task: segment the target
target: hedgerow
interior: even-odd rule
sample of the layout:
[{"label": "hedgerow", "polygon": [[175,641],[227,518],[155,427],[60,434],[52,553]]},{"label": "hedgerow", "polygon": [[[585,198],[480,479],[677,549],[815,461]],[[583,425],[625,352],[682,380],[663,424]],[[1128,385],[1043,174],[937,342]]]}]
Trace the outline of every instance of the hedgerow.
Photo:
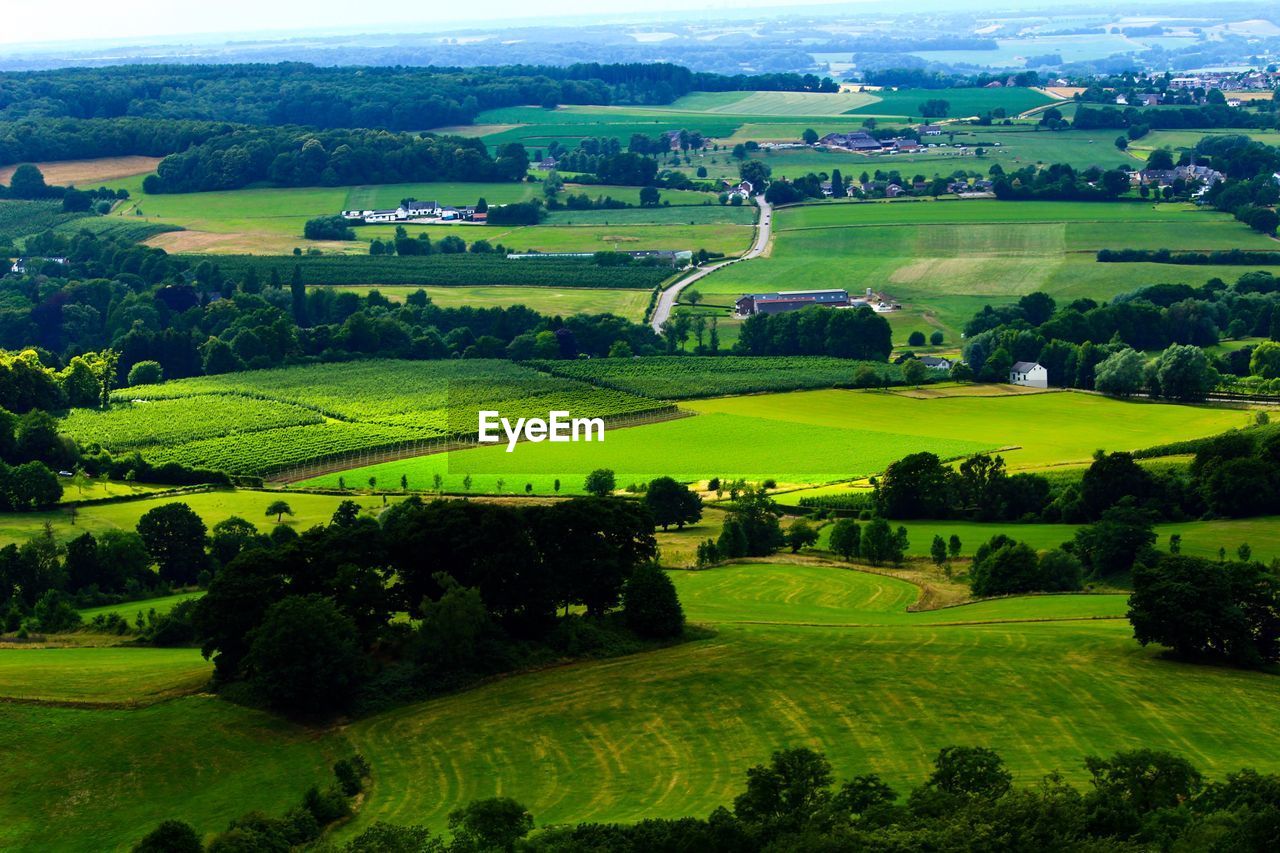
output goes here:
[{"label": "hedgerow", "polygon": [[[261,280],[267,281],[274,269],[283,281],[289,281],[294,267],[300,267],[304,284],[312,285],[395,284],[428,284],[438,286],[508,285],[606,288],[651,289],[673,274],[670,267],[637,265],[601,267],[590,259],[550,258],[510,259],[494,255],[441,253],[425,256],[397,257],[361,255],[339,256],[259,256],[237,255],[218,257],[217,263],[224,275],[241,279],[250,268],[255,268]],[[194,265],[208,258],[201,256],[178,256]]]}]

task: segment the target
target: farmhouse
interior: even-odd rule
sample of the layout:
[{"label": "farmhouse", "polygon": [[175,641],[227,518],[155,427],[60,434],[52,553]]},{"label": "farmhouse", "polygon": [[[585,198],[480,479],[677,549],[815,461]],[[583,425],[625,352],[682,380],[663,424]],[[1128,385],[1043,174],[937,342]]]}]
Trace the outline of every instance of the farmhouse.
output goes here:
[{"label": "farmhouse", "polygon": [[797,310],[816,305],[830,307],[846,307],[862,300],[851,300],[847,290],[812,290],[810,291],[791,291],[741,296],[735,303],[738,315],[747,316],[758,314],[774,314]]},{"label": "farmhouse", "polygon": [[927,124],[919,126],[918,131],[921,135],[925,135],[934,136],[941,135],[943,129],[941,125],[933,124]]},{"label": "farmhouse", "polygon": [[1011,384],[1029,387],[1042,388],[1048,388],[1047,369],[1038,363],[1021,361],[1014,363],[1011,368],[1009,382]]},{"label": "farmhouse", "polygon": [[826,147],[866,153],[880,151],[883,146],[879,140],[865,132],[854,132],[852,133],[830,133],[824,136],[819,140],[820,144]]},{"label": "farmhouse", "polygon": [[920,357],[921,364],[930,369],[944,371],[949,371],[953,365],[952,361],[944,357],[928,356]]}]

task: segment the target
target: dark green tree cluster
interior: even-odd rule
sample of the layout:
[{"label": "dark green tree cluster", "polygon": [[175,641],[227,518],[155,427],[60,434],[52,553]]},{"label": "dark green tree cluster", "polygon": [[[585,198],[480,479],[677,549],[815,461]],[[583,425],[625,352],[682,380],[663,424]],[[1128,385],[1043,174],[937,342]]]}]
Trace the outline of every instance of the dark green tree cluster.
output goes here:
[{"label": "dark green tree cluster", "polygon": [[[459,501],[422,502],[414,497],[385,511],[378,521],[363,515],[352,501],[339,506],[331,523],[299,534],[282,525],[268,537],[218,532],[232,538],[210,547],[224,560],[192,614],[195,633],[222,684],[240,683],[273,707],[290,714],[319,717],[336,710],[369,707],[452,688],[483,676],[556,655],[596,653],[628,647],[626,637],[663,638],[678,636],[684,620],[669,580],[658,570],[643,570],[656,556],[652,517],[640,503],[609,498],[584,498],[524,508]],[[393,618],[405,610],[421,619],[413,630]],[[198,540],[193,529],[187,545],[194,552]]]},{"label": "dark green tree cluster", "polygon": [[451,136],[397,134],[368,130],[336,130],[314,131],[288,126],[245,129],[216,137],[165,158],[143,184],[145,193],[178,193],[236,189],[258,181],[284,187],[451,181],[523,181],[530,162],[521,143],[501,145],[492,157],[482,140]]},{"label": "dark green tree cluster", "polygon": [[735,355],[769,356],[780,355],[824,355],[869,361],[886,361],[892,349],[892,334],[887,320],[867,306],[839,311],[816,307],[773,315],[754,314],[742,323],[739,337],[732,348]]}]

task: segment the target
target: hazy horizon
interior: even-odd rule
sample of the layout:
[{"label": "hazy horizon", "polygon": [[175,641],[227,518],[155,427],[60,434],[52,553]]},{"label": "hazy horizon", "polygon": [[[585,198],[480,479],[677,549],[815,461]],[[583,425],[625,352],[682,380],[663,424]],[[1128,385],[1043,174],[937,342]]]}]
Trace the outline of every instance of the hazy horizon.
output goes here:
[{"label": "hazy horizon", "polygon": [[[349,3],[330,0],[225,0],[216,7],[179,6],[155,0],[120,0],[108,5],[96,0],[66,0],[52,17],[47,8],[28,3],[7,11],[5,28],[0,29],[0,44],[6,48],[67,44],[83,47],[95,42],[105,45],[150,42],[166,39],[202,39],[251,36],[270,37],[393,32],[397,29],[416,33],[466,28],[472,25],[490,28],[505,21],[519,27],[582,24],[584,19],[608,22],[643,15],[646,26],[661,25],[660,12],[686,20],[694,14],[681,0],[652,0],[636,7],[600,12],[598,3],[570,0],[558,5],[553,18],[538,13],[528,3],[511,0],[489,0],[480,11],[470,5],[464,8],[436,7],[418,12],[401,5],[372,6],[355,13]],[[695,14],[713,18],[750,10],[791,9],[883,5],[883,0],[709,0]]]}]

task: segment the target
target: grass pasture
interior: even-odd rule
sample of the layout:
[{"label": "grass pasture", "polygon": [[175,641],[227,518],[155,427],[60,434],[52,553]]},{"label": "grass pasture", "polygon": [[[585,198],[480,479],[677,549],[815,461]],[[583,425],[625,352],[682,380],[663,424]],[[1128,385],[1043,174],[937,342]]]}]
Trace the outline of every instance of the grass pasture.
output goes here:
[{"label": "grass pasture", "polygon": [[[65,707],[0,702],[0,749],[6,756],[6,772],[0,775],[0,847],[8,850],[41,851],[53,848],[81,853],[130,848],[161,820],[174,816],[192,823],[202,835],[223,831],[231,820],[254,808],[276,816],[295,806],[308,786],[330,784],[332,762],[351,753],[341,736],[319,736],[315,731],[208,696],[189,696],[140,708],[118,709]],[[151,680],[140,650],[93,649],[95,656],[103,655],[104,676],[114,681]],[[114,654],[138,656],[132,667],[110,667]],[[57,667],[25,661],[25,666],[54,675]],[[0,652],[0,658],[16,654],[59,655],[55,649],[33,652]],[[182,654],[200,660],[197,650],[180,650]],[[97,663],[88,665],[93,676]]]},{"label": "grass pasture", "polygon": [[1168,663],[1136,645],[1122,617],[1123,596],[1060,596],[1010,599],[918,614],[905,613],[917,590],[903,581],[829,568],[753,564],[672,575],[691,619],[715,627],[716,638],[648,654],[574,666],[506,679],[457,696],[402,709],[355,724],[348,732],[358,749],[371,758],[378,784],[352,831],[375,820],[440,824],[451,805],[500,792],[526,804],[541,823],[705,814],[740,792],[745,769],[780,747],[805,745],[827,752],[840,776],[874,771],[899,788],[923,778],[937,749],[956,742],[986,744],[1000,751],[1021,784],[1058,769],[1070,780],[1083,781],[1082,756],[1141,746],[1173,748],[1213,775],[1260,760],[1279,723],[1270,675]]},{"label": "grass pasture", "polygon": [[698,282],[699,291],[729,297],[781,288],[787,283],[804,282],[806,288],[841,287],[857,293],[867,287],[901,300],[907,317],[900,344],[912,328],[942,327],[950,344],[959,344],[959,328],[982,304],[1009,301],[1038,289],[1064,301],[1079,297],[1103,299],[1155,282],[1199,285],[1216,276],[1232,282],[1249,268],[1155,264],[1100,264],[1094,254],[1102,248],[1271,249],[1275,243],[1225,215],[1175,204],[1032,202],[1021,203],[990,200],[947,200],[904,202],[832,203],[799,206],[778,211],[769,258],[736,265]]},{"label": "grass pasture", "polygon": [[444,307],[470,306],[476,308],[500,307],[523,305],[542,314],[567,316],[579,313],[611,313],[636,322],[642,321],[650,299],[651,291],[614,288],[589,288],[573,287],[563,288],[524,286],[476,286],[420,287],[413,285],[337,285],[326,288],[365,295],[374,289],[393,302],[400,302],[408,295],[420,289],[425,291],[434,304]]},{"label": "grass pasture", "polygon": [[941,90],[923,89],[881,89],[875,93],[875,101],[854,108],[848,113],[864,116],[870,115],[921,119],[920,105],[930,99],[945,99],[950,105],[948,116],[955,117],[978,115],[1002,107],[1010,117],[1037,107],[1054,103],[1056,99],[1032,88],[962,88]]},{"label": "grass pasture", "polygon": [[198,649],[120,648],[82,648],[0,649],[0,702],[53,702],[98,705],[145,705],[198,690],[206,684],[212,672],[212,665],[202,657]]},{"label": "grass pasture", "polygon": [[[1096,449],[1132,450],[1169,440],[1214,434],[1248,424],[1251,413],[1209,408],[1121,402],[1097,396],[1063,392],[987,397],[964,395],[923,398],[888,392],[825,390],[692,400],[683,405],[697,417],[606,432],[603,444],[523,444],[508,454],[504,448],[478,448],[388,462],[343,472],[346,483],[363,483],[371,476],[384,483],[406,477],[413,488],[422,488],[439,473],[447,491],[461,491],[463,477],[471,476],[475,492],[498,490],[517,494],[529,483],[536,494],[549,494],[558,478],[565,494],[579,491],[585,473],[600,467],[615,470],[620,487],[664,475],[695,482],[716,476],[760,481],[769,477],[784,485],[817,484],[869,476],[909,453],[928,450],[946,459],[983,450],[1000,450],[1012,468],[1088,460]],[[308,480],[308,485],[334,487],[339,473]]]}]

